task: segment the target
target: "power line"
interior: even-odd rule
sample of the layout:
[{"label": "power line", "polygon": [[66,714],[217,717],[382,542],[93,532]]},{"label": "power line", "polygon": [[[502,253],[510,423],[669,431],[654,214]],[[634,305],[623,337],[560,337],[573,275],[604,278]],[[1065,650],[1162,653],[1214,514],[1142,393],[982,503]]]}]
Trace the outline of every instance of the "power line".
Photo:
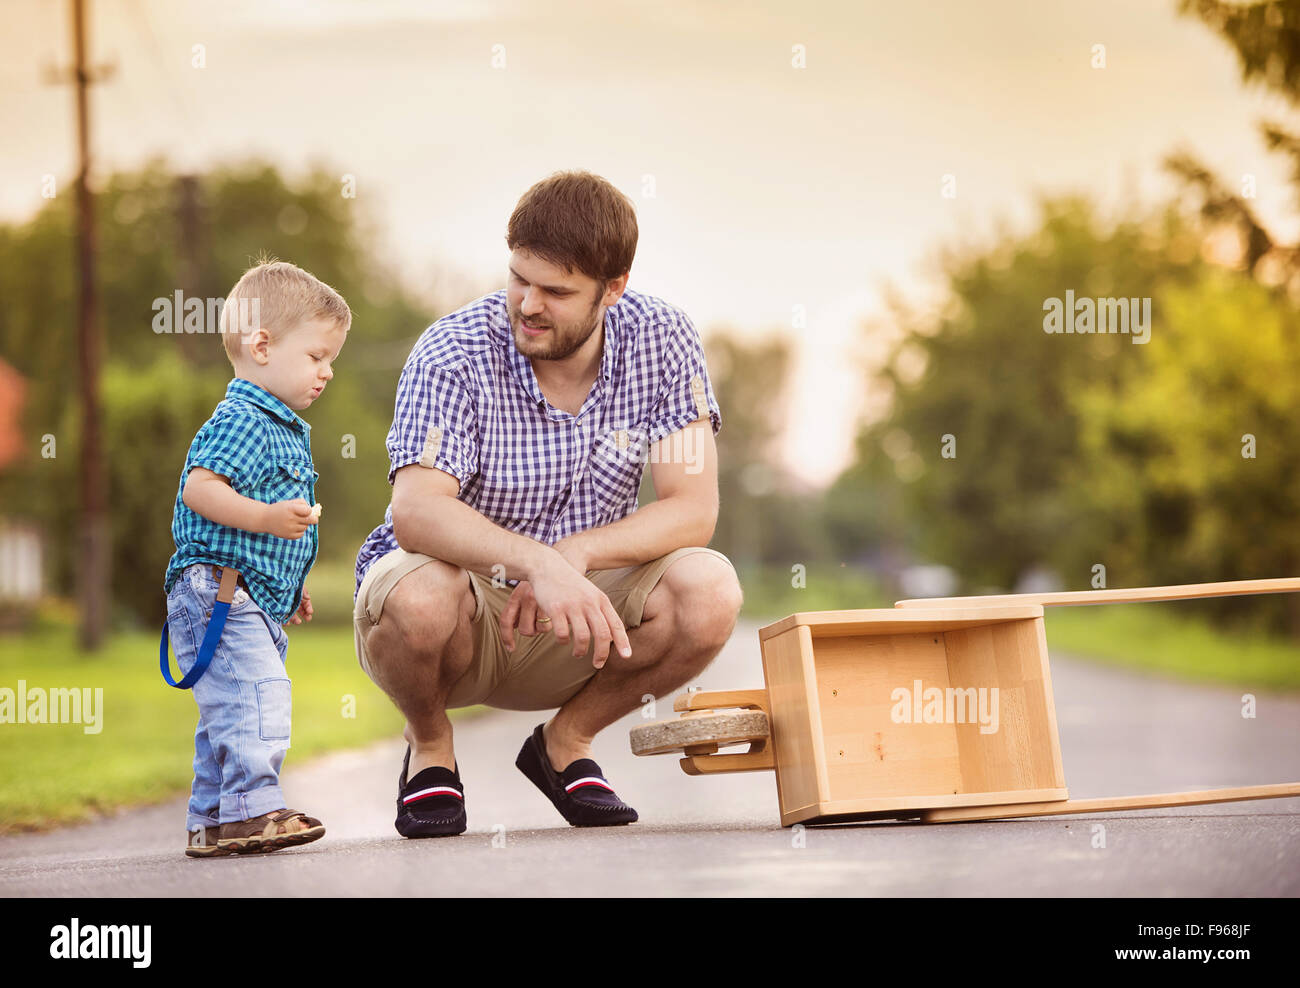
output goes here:
[{"label": "power line", "polygon": [[147,39],[149,51],[163,80],[163,88],[167,93],[179,119],[180,125],[185,129],[192,147],[195,134],[195,122],[199,117],[194,107],[190,104],[188,86],[179,82],[173,83],[171,71],[167,68],[167,61],[151,22],[144,12],[140,0],[129,0],[129,7],[142,28],[142,32]]}]

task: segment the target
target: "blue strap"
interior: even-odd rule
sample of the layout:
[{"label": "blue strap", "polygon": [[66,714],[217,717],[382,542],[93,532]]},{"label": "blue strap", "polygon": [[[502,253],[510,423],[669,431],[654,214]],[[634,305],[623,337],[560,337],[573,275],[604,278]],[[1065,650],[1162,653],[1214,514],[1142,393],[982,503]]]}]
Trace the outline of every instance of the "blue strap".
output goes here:
[{"label": "blue strap", "polygon": [[205,673],[212,659],[225,624],[238,572],[228,567],[223,572],[222,582],[195,663],[189,672],[177,683],[170,674],[169,633],[167,620],[163,623],[160,645],[160,667],[164,681],[169,685],[179,689],[190,689]]},{"label": "blue strap", "polygon": [[160,667],[165,682],[169,685],[182,690],[191,688],[205,673],[210,663],[221,635],[230,606],[228,602],[217,602],[214,606],[199,652],[197,660],[189,672],[178,682],[171,677],[170,669],[167,622],[163,623],[160,647]]}]

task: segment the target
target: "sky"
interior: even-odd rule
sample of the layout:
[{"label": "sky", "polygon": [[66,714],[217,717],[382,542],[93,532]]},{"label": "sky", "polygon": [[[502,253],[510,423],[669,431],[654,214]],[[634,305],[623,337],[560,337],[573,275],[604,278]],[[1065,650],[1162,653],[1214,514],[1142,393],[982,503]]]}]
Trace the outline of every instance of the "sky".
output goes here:
[{"label": "sky", "polygon": [[[293,175],[318,161],[355,178],[357,201],[380,231],[381,256],[417,291],[448,283],[466,286],[464,299],[505,285],[505,223],[519,196],[535,181],[560,168],[585,168],[606,177],[634,199],[641,237],[629,285],[681,307],[704,335],[724,328],[746,339],[786,336],[797,355],[778,456],[800,485],[822,486],[846,465],[856,424],[871,404],[868,365],[885,351],[890,329],[882,299],[892,289],[922,309],[940,297],[935,258],[942,247],[988,242],[999,229],[1028,230],[1039,195],[1082,191],[1114,211],[1163,200],[1177,191],[1159,162],[1175,148],[1191,149],[1225,178],[1255,174],[1258,212],[1280,237],[1298,235],[1283,161],[1265,152],[1254,122],[1291,116],[1278,99],[1242,85],[1234,53],[1197,20],[1177,16],[1175,0],[944,0],[930,3],[494,2],[391,0],[222,0],[90,0],[92,57],[116,64],[114,76],[94,90],[94,140],[99,174],[165,154],[176,167],[200,169],[253,156],[269,158]],[[8,30],[0,34],[0,219],[22,219],[40,208],[42,175],[72,178],[76,154],[71,87],[49,84],[46,71],[70,61],[68,4],[52,0],[2,0]],[[1105,66],[1094,67],[1095,45],[1105,45]],[[944,176],[952,176],[956,196],[944,197]]]}]

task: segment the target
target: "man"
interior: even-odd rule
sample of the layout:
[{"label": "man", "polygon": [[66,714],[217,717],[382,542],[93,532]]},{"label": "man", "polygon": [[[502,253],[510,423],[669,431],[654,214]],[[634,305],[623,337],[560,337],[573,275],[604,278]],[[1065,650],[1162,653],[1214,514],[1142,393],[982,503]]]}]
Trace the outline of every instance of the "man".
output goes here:
[{"label": "man", "polygon": [[[406,837],[452,836],[466,829],[465,803],[446,709],[481,703],[509,710],[559,709],[526,740],[515,763],[574,826],[634,823],[637,811],[621,801],[590,754],[593,737],[650,696],[661,697],[696,677],[720,650],[734,627],[743,594],[728,558],[708,547],[718,513],[715,434],[721,425],[698,334],[683,312],[626,288],[638,234],[633,204],[602,177],[570,171],[540,181],[522,197],[508,223],[508,289],[485,296],[434,323],[417,341],[400,376],[393,424],[387,438],[393,494],[384,524],[373,531],[358,553],[354,624],[358,661],[405,715],[408,746],[399,783],[396,829]],[[657,500],[637,511],[638,486],[648,459]]]}]

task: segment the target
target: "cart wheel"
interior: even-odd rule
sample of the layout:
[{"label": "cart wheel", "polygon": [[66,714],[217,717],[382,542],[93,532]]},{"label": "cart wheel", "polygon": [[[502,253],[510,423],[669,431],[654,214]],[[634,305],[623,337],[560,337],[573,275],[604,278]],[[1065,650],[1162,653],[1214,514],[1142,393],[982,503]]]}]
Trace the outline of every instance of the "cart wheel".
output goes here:
[{"label": "cart wheel", "polygon": [[651,755],[685,751],[695,754],[716,751],[718,747],[755,741],[761,746],[769,736],[769,726],[766,714],[759,710],[732,710],[734,711],[693,713],[672,719],[658,721],[636,727],[629,731],[631,748],[635,755]]}]

